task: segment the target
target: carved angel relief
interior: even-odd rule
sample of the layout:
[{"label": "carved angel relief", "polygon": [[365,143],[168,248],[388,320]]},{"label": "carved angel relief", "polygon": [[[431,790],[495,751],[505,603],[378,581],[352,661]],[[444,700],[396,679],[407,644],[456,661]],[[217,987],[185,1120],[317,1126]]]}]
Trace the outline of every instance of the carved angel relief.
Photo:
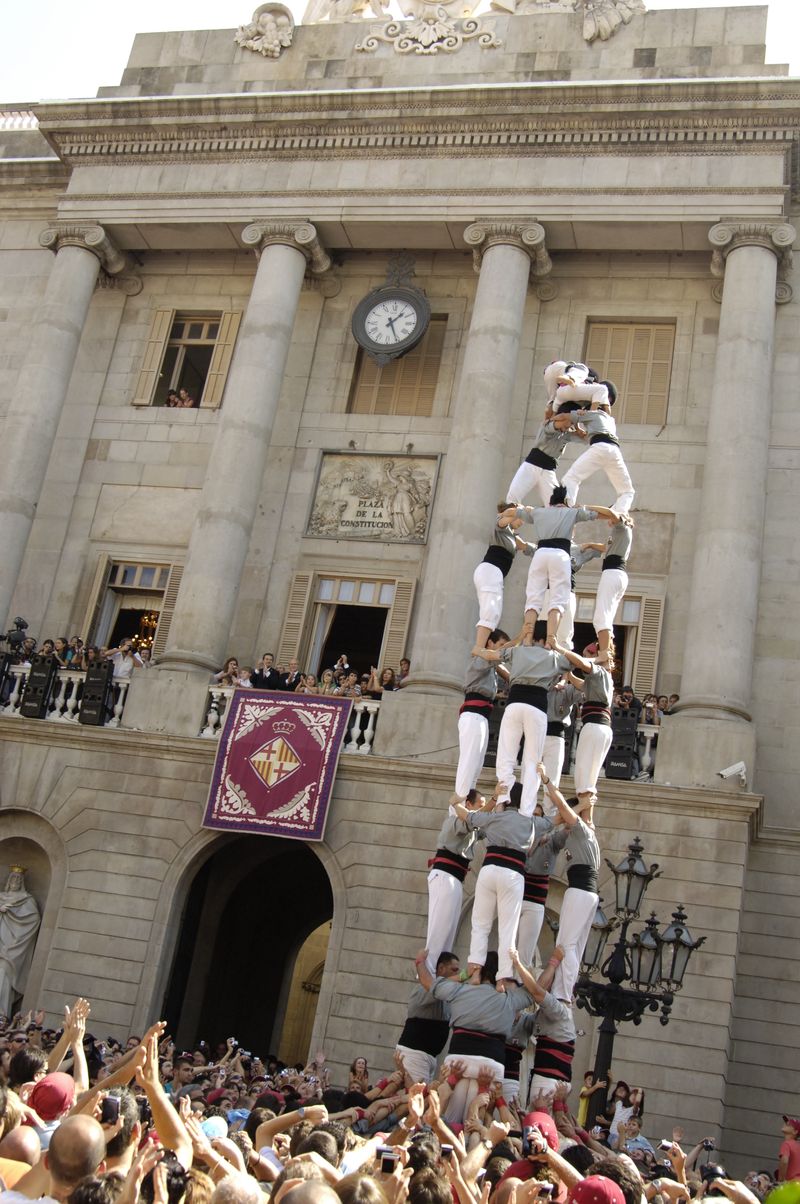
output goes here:
[{"label": "carved angel relief", "polygon": [[591,42],[598,38],[604,41],[613,35],[621,24],[629,24],[635,14],[646,12],[644,0],[584,0],[584,11],[583,34],[586,41]]},{"label": "carved angel relief", "polygon": [[284,5],[271,0],[271,2],[260,5],[255,11],[251,20],[247,25],[240,26],[235,36],[235,40],[240,47],[259,53],[265,57],[278,58],[284,48],[291,46],[294,28],[294,20],[290,9]]}]

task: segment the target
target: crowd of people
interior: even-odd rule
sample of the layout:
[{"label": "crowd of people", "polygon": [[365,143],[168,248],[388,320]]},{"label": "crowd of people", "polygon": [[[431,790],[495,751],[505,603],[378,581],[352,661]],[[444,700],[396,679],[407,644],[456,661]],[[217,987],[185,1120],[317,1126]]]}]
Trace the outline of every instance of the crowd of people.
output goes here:
[{"label": "crowd of people", "polygon": [[80,998],[66,1011],[62,1028],[45,1028],[43,1012],[1,1020],[0,1052],[0,1204],[116,1204],[256,1204],[268,1197],[277,1204],[524,1204],[554,1199],[561,1204],[673,1204],[721,1194],[734,1204],[760,1204],[774,1191],[775,1204],[781,1204],[781,1182],[800,1178],[800,1119],[784,1117],[777,1163],[733,1180],[715,1159],[711,1137],[686,1150],[681,1127],[657,1141],[644,1137],[645,1091],[618,1081],[591,1130],[586,1128],[586,1106],[598,1086],[589,1077],[573,1102],[564,1083],[553,1096],[537,1095],[525,1112],[485,1067],[462,1123],[448,1120],[449,1104],[461,1091],[465,1073],[456,1061],[425,1083],[411,1073],[412,1058],[396,1051],[394,1070],[373,1083],[366,1058],[358,1057],[336,1083],[320,1050],[305,1065],[287,1066],[272,1054],[245,1051],[232,1036],[212,1048],[204,1042],[180,1052],[162,1021],[124,1041],[87,1032],[91,1006]]},{"label": "crowd of people", "polygon": [[359,672],[350,665],[347,654],[340,655],[335,663],[319,674],[301,672],[297,658],[290,659],[286,668],[276,664],[274,654],[267,652],[253,666],[240,666],[238,658],[230,656],[219,671],[212,676],[212,682],[230,688],[263,689],[301,694],[335,696],[355,699],[364,698],[379,700],[384,692],[392,692],[402,688],[410,672],[410,660],[401,657],[398,671],[388,666],[381,671],[371,665],[369,673]]}]

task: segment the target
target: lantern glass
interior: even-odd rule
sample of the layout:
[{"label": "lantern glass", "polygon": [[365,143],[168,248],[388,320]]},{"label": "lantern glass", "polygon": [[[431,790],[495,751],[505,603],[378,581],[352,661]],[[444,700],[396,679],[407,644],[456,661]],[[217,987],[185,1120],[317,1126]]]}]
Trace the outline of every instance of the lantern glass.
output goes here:
[{"label": "lantern glass", "polygon": [[587,973],[591,973],[600,966],[607,941],[613,926],[606,916],[599,901],[581,961],[581,968]]},{"label": "lantern glass", "polygon": [[658,933],[657,920],[654,912],[648,921],[645,929],[633,937],[630,947],[631,969],[630,980],[637,989],[651,990],[657,985],[661,977],[661,940]]},{"label": "lantern glass", "polygon": [[672,922],[661,935],[660,940],[663,952],[662,986],[669,991],[675,992],[681,989],[691,954],[704,943],[705,937],[694,940],[686,925],[686,914],[681,904],[673,914]]},{"label": "lantern glass", "polygon": [[616,894],[616,911],[627,919],[637,916],[641,907],[646,889],[653,877],[658,876],[658,868],[655,864],[648,869],[641,856],[643,849],[640,841],[638,837],[629,845],[627,854],[616,867],[608,863],[615,876]]}]

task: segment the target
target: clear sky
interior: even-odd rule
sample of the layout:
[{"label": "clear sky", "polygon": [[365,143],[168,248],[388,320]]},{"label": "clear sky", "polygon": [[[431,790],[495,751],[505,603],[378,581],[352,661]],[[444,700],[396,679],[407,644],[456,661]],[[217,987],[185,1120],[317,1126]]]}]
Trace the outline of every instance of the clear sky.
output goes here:
[{"label": "clear sky", "polygon": [[[25,4],[8,0],[0,5],[0,103],[94,96],[99,86],[118,84],[136,32],[213,28],[234,28],[248,20],[259,0],[143,0],[124,4],[117,0],[72,0],[66,7],[62,0],[40,0],[31,11]],[[800,0],[769,0],[767,62],[789,62],[793,75],[800,75]],[[649,9],[740,6],[745,0],[645,0]],[[287,0],[298,21],[305,7],[305,0]]]}]

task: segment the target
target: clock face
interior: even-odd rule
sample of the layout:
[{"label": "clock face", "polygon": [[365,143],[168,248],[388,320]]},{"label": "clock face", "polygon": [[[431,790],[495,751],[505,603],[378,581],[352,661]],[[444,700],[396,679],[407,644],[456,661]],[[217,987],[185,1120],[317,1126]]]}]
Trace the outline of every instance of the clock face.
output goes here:
[{"label": "clock face", "polygon": [[430,305],[423,292],[410,287],[390,285],[374,290],[361,300],[354,311],[352,322],[352,331],[356,340],[380,366],[405,354],[418,344],[423,337],[430,322]]},{"label": "clock face", "polygon": [[415,332],[419,321],[417,311],[408,301],[401,298],[392,298],[380,301],[369,309],[364,320],[364,328],[367,335],[372,342],[380,346],[391,347],[403,342]]}]

